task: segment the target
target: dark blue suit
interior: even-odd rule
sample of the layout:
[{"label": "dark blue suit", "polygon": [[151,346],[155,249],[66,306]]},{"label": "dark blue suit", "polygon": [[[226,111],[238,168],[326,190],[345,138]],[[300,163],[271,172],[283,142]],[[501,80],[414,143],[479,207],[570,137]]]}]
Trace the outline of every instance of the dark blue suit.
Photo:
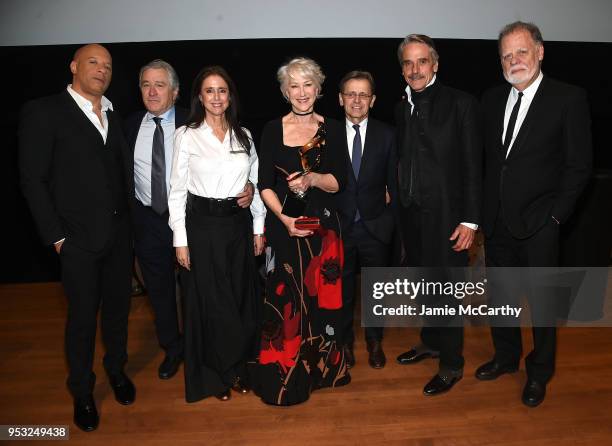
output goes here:
[{"label": "dark blue suit", "polygon": [[[354,173],[349,155],[349,146],[343,145],[348,173],[346,188],[336,196],[342,224],[345,261],[343,275],[343,338],[345,345],[352,345],[354,340],[353,321],[356,276],[360,267],[382,267],[390,265],[390,247],[395,226],[394,217],[391,206],[386,204],[386,191],[390,194],[392,202],[396,199],[397,159],[394,130],[388,125],[374,119],[368,118],[360,168],[358,176]],[[381,340],[383,329],[379,327],[368,327],[365,333],[368,340]],[[346,141],[346,126],[343,126],[344,141]],[[356,221],[357,210],[359,215]]]},{"label": "dark blue suit", "polygon": [[[178,324],[178,316],[176,298],[175,253],[173,246],[173,233],[168,224],[169,216],[167,210],[162,216],[153,211],[150,206],[145,206],[134,197],[134,226],[135,252],[142,270],[144,280],[155,315],[156,332],[160,345],[166,352],[167,356],[180,356],[183,352],[183,346]],[[147,111],[141,111],[133,114],[126,119],[125,126],[126,138],[133,155],[140,126]],[[175,127],[177,128],[184,124],[187,117],[187,110],[175,106]],[[172,167],[166,166],[167,170]]]}]

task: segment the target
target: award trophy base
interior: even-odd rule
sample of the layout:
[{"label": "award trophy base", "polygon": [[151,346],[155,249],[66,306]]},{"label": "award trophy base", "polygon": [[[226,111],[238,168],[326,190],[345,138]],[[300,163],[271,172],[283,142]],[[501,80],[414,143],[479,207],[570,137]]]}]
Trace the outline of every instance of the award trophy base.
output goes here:
[{"label": "award trophy base", "polygon": [[282,207],[282,214],[286,215],[290,217],[296,218],[304,215],[304,211],[307,203],[307,196],[301,197],[291,193],[288,193],[285,197]]}]

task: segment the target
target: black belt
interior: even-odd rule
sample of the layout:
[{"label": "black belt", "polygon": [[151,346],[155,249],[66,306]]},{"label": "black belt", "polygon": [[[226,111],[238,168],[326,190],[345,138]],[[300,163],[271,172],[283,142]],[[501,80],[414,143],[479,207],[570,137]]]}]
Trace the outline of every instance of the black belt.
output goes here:
[{"label": "black belt", "polygon": [[243,209],[237,204],[237,199],[233,197],[224,199],[219,199],[197,196],[188,192],[187,203],[187,210],[201,215],[210,216],[226,216],[235,215]]}]

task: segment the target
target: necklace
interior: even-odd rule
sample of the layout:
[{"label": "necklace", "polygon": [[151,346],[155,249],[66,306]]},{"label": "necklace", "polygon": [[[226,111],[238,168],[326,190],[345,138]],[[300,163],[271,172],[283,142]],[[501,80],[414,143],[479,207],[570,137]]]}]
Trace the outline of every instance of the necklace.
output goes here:
[{"label": "necklace", "polygon": [[314,113],[314,110],[308,111],[310,112],[299,113],[292,109],[292,113],[298,116],[306,116],[310,115]]}]

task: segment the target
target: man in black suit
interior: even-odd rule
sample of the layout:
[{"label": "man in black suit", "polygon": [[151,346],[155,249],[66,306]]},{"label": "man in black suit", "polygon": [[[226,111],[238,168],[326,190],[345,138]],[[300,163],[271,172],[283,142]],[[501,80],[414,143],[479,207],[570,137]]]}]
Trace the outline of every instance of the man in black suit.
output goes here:
[{"label": "man in black suit", "polygon": [[126,140],[133,153],[135,197],[134,204],[135,250],[141,269],[155,317],[156,332],[159,344],[165,352],[165,357],[158,369],[159,379],[168,379],[175,375],[183,358],[183,344],[179,327],[176,294],[175,252],[172,243],[173,234],[168,224],[169,219],[167,198],[173,150],[174,131],[186,122],[188,111],[174,105],[179,93],[179,79],[173,67],[165,61],[157,59],[142,67],[139,74],[139,82],[143,103],[146,109],[132,114],[125,121]]},{"label": "man in black suit", "polygon": [[[543,75],[541,71],[544,49],[541,33],[535,25],[516,21],[503,28],[499,36],[499,53],[504,76],[509,84],[491,89],[484,94],[482,103],[485,114],[485,150],[486,155],[484,189],[483,226],[486,237],[485,258],[487,267],[553,267],[558,265],[559,245],[559,225],[566,221],[573,211],[576,201],[589,179],[591,167],[591,140],[589,110],[585,93],[582,89],[559,82]],[[526,358],[527,380],[522,396],[523,404],[534,407],[543,402],[547,383],[554,373],[556,341],[556,328],[550,327],[533,327],[534,348]],[[521,332],[519,327],[491,327],[495,353],[494,359],[478,368],[475,376],[481,380],[491,380],[518,369],[521,353]],[[542,296],[528,296],[532,306],[542,300]],[[551,326],[555,318],[551,316]]]},{"label": "man in black suit", "polygon": [[106,349],[104,366],[118,403],[131,404],[136,396],[134,386],[122,370],[127,360],[127,330],[131,285],[132,248],[129,210],[132,185],[132,163],[121,129],[121,125],[110,101],[103,95],[110,83],[112,74],[112,59],[106,48],[92,43],[77,50],[70,65],[72,84],[59,94],[31,101],[23,106],[19,131],[21,184],[43,242],[54,246],[61,263],[62,281],[68,302],[68,310],[65,334],[65,344],[69,373],[67,384],[74,398],[74,422],[80,428],[88,432],[97,428],[99,420],[92,394],[96,377],[92,370],[98,309],[101,305],[102,336]]},{"label": "man in black suit", "polygon": [[[481,161],[482,149],[478,105],[476,99],[466,93],[443,85],[435,78],[438,67],[438,55],[433,41],[429,36],[413,34],[406,37],[398,49],[398,56],[407,85],[406,98],[396,107],[396,121],[398,126],[400,226],[405,252],[405,265],[411,267],[466,267],[468,261],[467,250],[472,244],[480,217],[481,197]],[[449,390],[462,376],[464,361],[462,354],[463,340],[463,327],[424,326],[421,331],[421,343],[397,357],[399,364],[412,364],[429,357],[440,358],[439,371],[424,388],[424,395],[435,395]]]},{"label": "man in black suit", "polygon": [[[374,80],[370,72],[352,71],[344,76],[340,82],[339,102],[345,113],[345,140],[348,144],[344,150],[349,173],[346,187],[337,197],[339,211],[341,215],[344,248],[343,293],[343,337],[348,367],[352,367],[355,363],[353,348],[354,338],[353,323],[356,277],[359,267],[384,267],[389,265],[390,247],[394,229],[394,220],[389,201],[396,198],[397,162],[394,130],[389,126],[368,116],[376,98]],[[366,327],[365,334],[370,366],[376,369],[384,367],[386,359],[382,346],[383,327]]]},{"label": "man in black suit", "polygon": [[[155,59],[141,68],[139,78],[142,99],[146,109],[132,114],[126,119],[125,126],[126,139],[133,153],[135,197],[134,203],[135,249],[155,316],[156,331],[159,344],[165,352],[165,357],[158,369],[159,379],[168,379],[175,375],[183,358],[183,343],[179,329],[176,294],[175,251],[173,244],[173,233],[168,224],[169,217],[167,200],[173,151],[174,131],[186,122],[189,111],[175,105],[179,90],[179,79],[173,67],[163,60]],[[252,200],[254,189],[252,185],[237,197],[239,206],[248,207]],[[184,279],[188,273],[183,271]]]}]

